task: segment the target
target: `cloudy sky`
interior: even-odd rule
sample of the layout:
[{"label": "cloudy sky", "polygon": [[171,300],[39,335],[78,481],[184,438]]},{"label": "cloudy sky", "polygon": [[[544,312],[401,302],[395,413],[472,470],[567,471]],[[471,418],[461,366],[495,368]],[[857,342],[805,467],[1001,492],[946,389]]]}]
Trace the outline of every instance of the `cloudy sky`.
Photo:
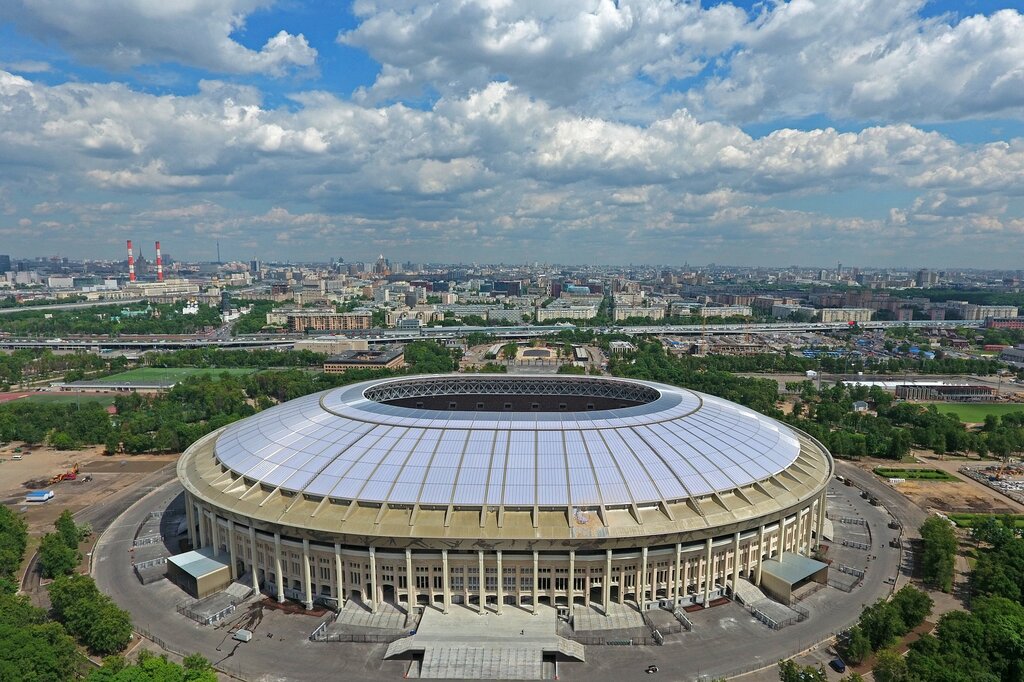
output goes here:
[{"label": "cloudy sky", "polygon": [[399,260],[461,262],[824,264],[1021,268],[1024,243],[1024,21],[1018,0],[804,0],[724,3],[650,0],[356,0],[353,4],[309,0],[0,0],[0,253],[116,258],[130,237],[149,254],[154,238],[178,258],[213,259],[217,239],[225,258],[360,260],[382,253]]}]

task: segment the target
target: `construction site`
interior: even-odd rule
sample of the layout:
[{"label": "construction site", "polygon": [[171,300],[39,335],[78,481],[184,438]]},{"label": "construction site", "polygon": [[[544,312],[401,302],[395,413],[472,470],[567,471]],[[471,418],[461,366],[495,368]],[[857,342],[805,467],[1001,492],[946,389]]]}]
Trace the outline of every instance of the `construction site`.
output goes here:
[{"label": "construction site", "polygon": [[[53,522],[65,507],[74,512],[90,507],[138,484],[144,477],[176,460],[177,455],[112,456],[103,454],[103,446],[88,447],[77,450],[59,450],[43,445],[14,442],[0,445],[0,502],[23,513],[31,533],[51,531]],[[30,493],[45,490],[54,493],[45,504],[25,502]]]}]

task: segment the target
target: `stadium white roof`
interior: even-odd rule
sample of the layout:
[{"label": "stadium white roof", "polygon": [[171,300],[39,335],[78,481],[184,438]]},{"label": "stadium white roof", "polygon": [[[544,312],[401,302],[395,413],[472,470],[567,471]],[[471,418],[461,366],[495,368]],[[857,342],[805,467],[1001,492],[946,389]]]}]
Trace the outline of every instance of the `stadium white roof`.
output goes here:
[{"label": "stadium white roof", "polygon": [[[221,464],[252,483],[311,496],[379,505],[531,508],[652,505],[744,487],[788,469],[801,452],[796,434],[781,423],[724,399],[658,383],[582,377],[521,377],[486,375],[454,375],[369,381],[293,400],[227,427],[216,440],[215,455]],[[419,409],[378,402],[408,395],[491,394],[526,396],[536,393],[559,395],[630,394],[638,405],[582,412],[482,411]]]}]

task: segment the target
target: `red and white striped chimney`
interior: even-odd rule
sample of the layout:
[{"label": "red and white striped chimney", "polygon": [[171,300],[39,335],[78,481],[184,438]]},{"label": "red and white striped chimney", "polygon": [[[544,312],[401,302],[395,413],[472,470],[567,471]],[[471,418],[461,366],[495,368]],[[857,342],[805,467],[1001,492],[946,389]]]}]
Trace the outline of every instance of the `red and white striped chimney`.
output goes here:
[{"label": "red and white striped chimney", "polygon": [[160,242],[157,240],[155,244],[156,248],[156,259],[157,281],[161,283],[164,279],[163,272],[163,266],[161,253]]},{"label": "red and white striped chimney", "polygon": [[136,281],[135,266],[132,244],[132,240],[127,240],[127,253],[128,257],[129,279],[133,283]]}]

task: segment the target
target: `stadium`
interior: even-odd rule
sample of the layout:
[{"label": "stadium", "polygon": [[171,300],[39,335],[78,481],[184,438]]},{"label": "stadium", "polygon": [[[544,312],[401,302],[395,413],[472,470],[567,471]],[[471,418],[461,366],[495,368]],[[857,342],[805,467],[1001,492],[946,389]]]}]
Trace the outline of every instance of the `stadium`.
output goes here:
[{"label": "stadium", "polygon": [[724,399],[658,383],[602,377],[561,376],[523,377],[491,374],[404,377],[363,382],[292,400],[215,431],[192,445],[179,460],[178,475],[185,489],[190,540],[230,566],[231,577],[284,600],[337,607],[352,598],[375,610],[382,604],[432,605],[445,612],[455,603],[498,614],[510,606],[536,611],[539,604],[604,607],[617,602],[642,609],[703,604],[730,593],[741,577],[761,585],[762,566],[785,555],[810,556],[823,529],[826,485],[833,473],[832,457],[818,441],[779,422]]}]

